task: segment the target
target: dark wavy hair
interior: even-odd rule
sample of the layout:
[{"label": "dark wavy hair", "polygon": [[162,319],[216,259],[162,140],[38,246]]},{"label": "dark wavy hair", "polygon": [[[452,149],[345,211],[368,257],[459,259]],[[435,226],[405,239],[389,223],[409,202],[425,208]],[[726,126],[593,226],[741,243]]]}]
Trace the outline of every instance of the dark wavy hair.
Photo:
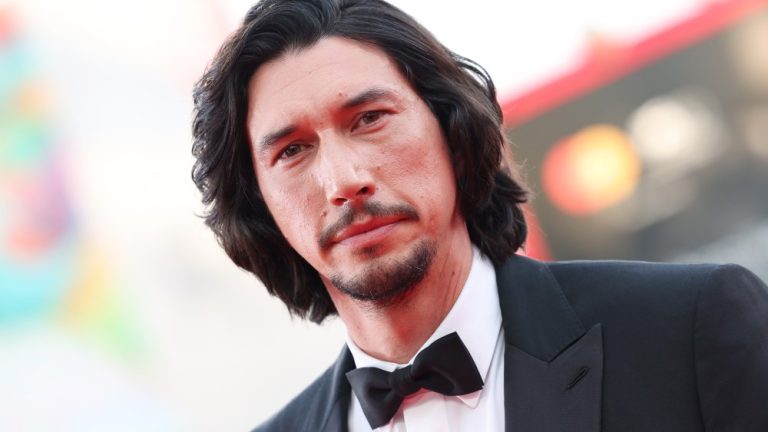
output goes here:
[{"label": "dark wavy hair", "polygon": [[527,190],[512,171],[501,126],[502,118],[493,83],[485,70],[475,63],[448,50],[410,16],[381,0],[263,0],[250,9],[241,25],[226,41],[194,87],[193,154],[196,160],[191,174],[206,206],[205,220],[228,255],[238,266],[256,275],[271,294],[283,300],[291,313],[318,323],[336,310],[318,274],[288,243],[276,225],[261,195],[254,171],[246,124],[249,80],[259,67],[289,51],[310,47],[321,38],[332,36],[342,37],[376,46],[389,56],[438,120],[448,144],[457,178],[458,200],[472,242],[497,266],[524,244],[527,228],[521,205],[527,200]]}]

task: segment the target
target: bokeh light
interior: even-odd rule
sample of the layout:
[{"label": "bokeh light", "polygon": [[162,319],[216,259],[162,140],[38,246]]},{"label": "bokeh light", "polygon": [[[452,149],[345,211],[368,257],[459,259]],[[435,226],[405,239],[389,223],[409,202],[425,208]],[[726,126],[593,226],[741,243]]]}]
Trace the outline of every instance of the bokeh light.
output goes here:
[{"label": "bokeh light", "polygon": [[641,164],[626,134],[618,127],[603,124],[590,126],[554,144],[545,157],[542,168],[542,186],[548,198],[562,211],[574,215],[584,215],[593,214],[619,202],[629,196],[637,185],[641,169]]}]

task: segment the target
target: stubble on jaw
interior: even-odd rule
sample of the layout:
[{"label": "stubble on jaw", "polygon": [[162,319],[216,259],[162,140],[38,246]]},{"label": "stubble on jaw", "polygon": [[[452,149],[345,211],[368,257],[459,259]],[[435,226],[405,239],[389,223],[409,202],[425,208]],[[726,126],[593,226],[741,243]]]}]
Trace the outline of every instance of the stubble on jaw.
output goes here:
[{"label": "stubble on jaw", "polygon": [[375,308],[387,308],[401,303],[418,283],[424,279],[430,267],[435,256],[437,247],[436,243],[425,239],[416,244],[405,258],[397,258],[381,257],[372,259],[359,274],[351,277],[338,273],[331,275],[330,281],[339,291],[355,300],[369,305]]}]

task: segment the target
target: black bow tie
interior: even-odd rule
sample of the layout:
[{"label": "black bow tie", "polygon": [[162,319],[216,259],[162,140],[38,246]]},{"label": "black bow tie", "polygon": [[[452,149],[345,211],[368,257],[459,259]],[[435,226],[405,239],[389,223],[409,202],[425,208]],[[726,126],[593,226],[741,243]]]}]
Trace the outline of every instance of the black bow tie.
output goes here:
[{"label": "black bow tie", "polygon": [[470,354],[458,335],[454,332],[435,341],[416,356],[412,365],[390,372],[372,367],[358,368],[346,373],[346,375],[370,425],[374,429],[388,423],[397,411],[404,398],[422,388],[450,396],[464,395],[482,389],[483,381]]}]

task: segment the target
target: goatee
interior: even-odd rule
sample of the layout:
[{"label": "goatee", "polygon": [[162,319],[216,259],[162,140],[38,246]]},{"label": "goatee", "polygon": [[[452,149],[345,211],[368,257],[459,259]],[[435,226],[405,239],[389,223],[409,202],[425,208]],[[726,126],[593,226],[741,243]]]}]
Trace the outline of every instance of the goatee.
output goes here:
[{"label": "goatee", "polygon": [[339,273],[333,274],[330,279],[332,284],[343,293],[356,300],[372,303],[379,307],[387,307],[399,303],[417,284],[423,280],[433,260],[436,250],[436,244],[427,240],[421,240],[404,259],[380,257],[373,259],[361,273],[351,278],[347,278]]}]

